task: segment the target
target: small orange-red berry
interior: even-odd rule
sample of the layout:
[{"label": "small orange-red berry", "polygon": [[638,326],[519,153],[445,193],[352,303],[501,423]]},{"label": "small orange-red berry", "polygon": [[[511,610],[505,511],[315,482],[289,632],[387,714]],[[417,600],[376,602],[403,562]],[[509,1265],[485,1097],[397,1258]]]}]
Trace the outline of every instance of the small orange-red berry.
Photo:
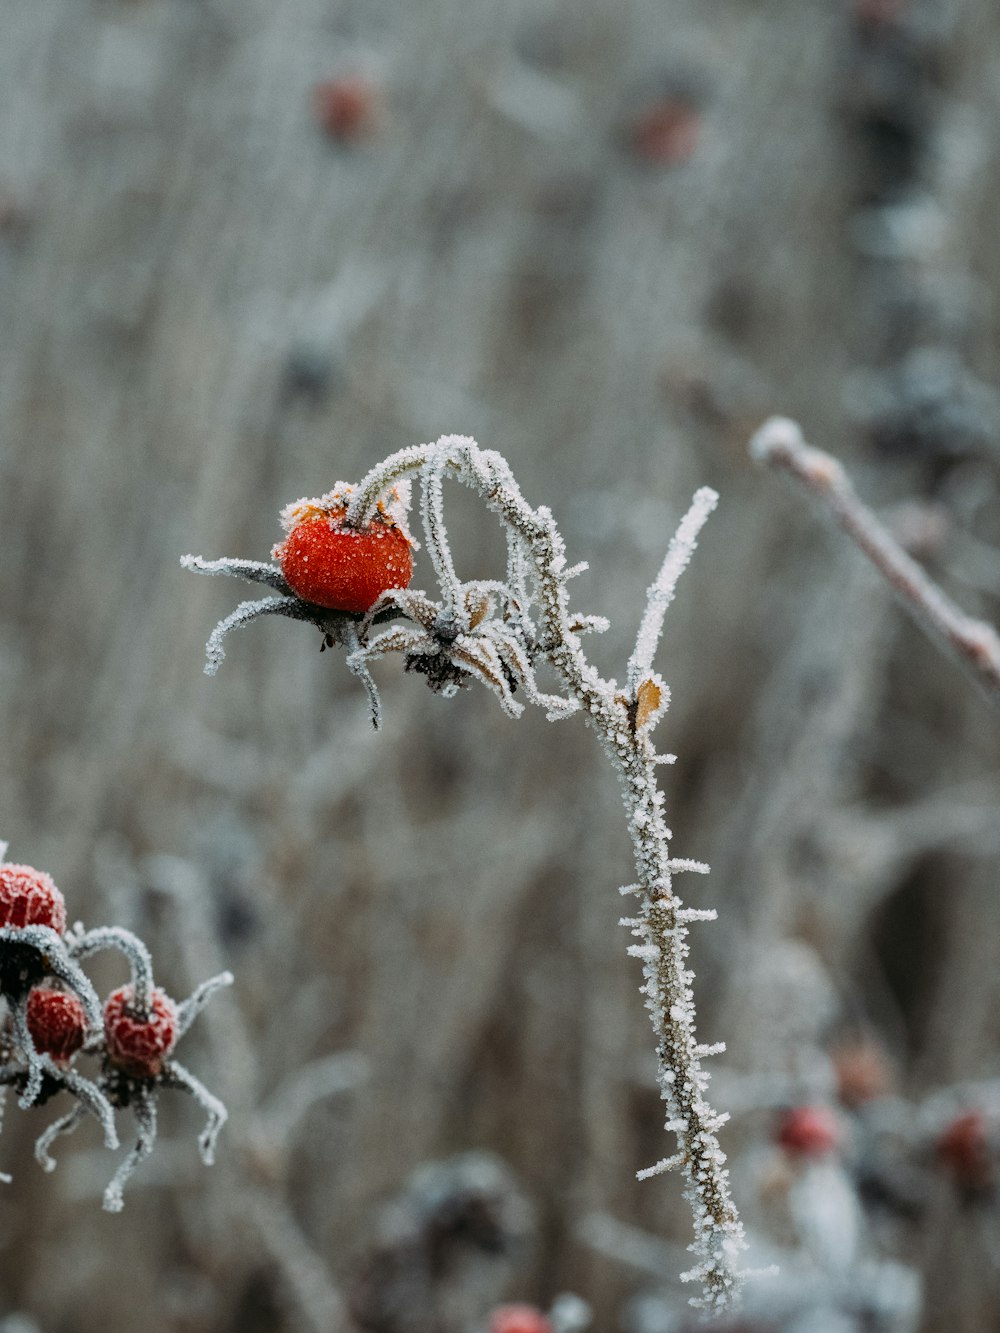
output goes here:
[{"label": "small orange-red berry", "polygon": [[635,155],[652,166],[672,167],[681,165],[689,160],[696,150],[701,128],[699,111],[694,102],[680,95],[668,95],[649,105],[633,123],[630,133],[631,146]]},{"label": "small orange-red berry", "polygon": [[398,526],[377,516],[363,528],[350,528],[344,522],[346,509],[334,509],[325,514],[312,514],[293,526],[284,542],[275,550],[285,579],[296,594],[305,600],[327,608],[358,613],[367,612],[382,592],[406,587],[412,577],[413,565],[410,541]]},{"label": "small orange-red berry", "polygon": [[958,1185],[973,1190],[986,1189],[993,1180],[994,1170],[986,1119],[981,1110],[973,1110],[960,1114],[951,1121],[937,1140],[936,1151],[938,1159],[951,1173]]},{"label": "small orange-red berry", "polygon": [[490,1333],[554,1333],[551,1321],[535,1307],[521,1304],[511,1304],[498,1307],[492,1312],[490,1324]]},{"label": "small orange-red berry", "polygon": [[66,992],[45,987],[35,987],[29,993],[27,1005],[27,1026],[37,1052],[50,1055],[57,1062],[65,1062],[82,1047],[86,1036],[87,1022],[83,1004],[77,996]]},{"label": "small orange-red berry", "polygon": [[62,934],[66,925],[66,911],[63,896],[50,876],[29,866],[7,863],[0,865],[0,925],[21,928],[31,925],[46,926]]},{"label": "small orange-red berry", "polygon": [[135,1008],[134,986],[126,985],[113,992],[105,1003],[104,1024],[107,1052],[112,1063],[134,1077],[143,1078],[157,1076],[177,1039],[177,1012],[175,1004],[162,990],[155,988],[151,991],[148,1012],[142,1013]]},{"label": "small orange-red berry", "polygon": [[806,1105],[789,1109],[784,1114],[779,1126],[777,1138],[779,1145],[790,1154],[798,1156],[821,1157],[834,1151],[840,1146],[841,1132],[837,1116],[828,1107]]},{"label": "small orange-red berry", "polygon": [[378,87],[362,74],[349,74],[317,84],[313,90],[314,114],[321,127],[330,138],[342,142],[352,141],[372,131],[378,122]]}]

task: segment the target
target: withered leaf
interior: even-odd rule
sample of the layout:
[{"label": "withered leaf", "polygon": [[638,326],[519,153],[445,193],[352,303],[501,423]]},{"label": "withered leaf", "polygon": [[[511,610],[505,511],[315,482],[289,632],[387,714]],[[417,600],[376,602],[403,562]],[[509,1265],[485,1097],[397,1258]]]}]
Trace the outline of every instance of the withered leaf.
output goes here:
[{"label": "withered leaf", "polygon": [[662,700],[662,694],[660,686],[652,679],[646,679],[639,686],[636,693],[636,701],[635,724],[636,731],[642,730],[651,720],[660,708]]}]

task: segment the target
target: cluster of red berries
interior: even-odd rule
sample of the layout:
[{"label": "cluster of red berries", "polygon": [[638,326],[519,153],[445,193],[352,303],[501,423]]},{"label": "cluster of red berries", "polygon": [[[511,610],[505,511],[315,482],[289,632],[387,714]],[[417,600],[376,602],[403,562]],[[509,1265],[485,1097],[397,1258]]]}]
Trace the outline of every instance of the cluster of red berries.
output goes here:
[{"label": "cluster of red berries", "polygon": [[[980,1109],[959,1111],[945,1126],[933,1141],[933,1157],[959,1188],[974,1194],[992,1190],[997,1180],[996,1146],[986,1114]],[[818,1159],[837,1152],[843,1147],[843,1126],[837,1114],[826,1105],[806,1104],[787,1109],[779,1119],[775,1134],[776,1143],[793,1159]],[[849,1062],[837,1062],[840,1098],[846,1105],[854,1109],[865,1102],[886,1095],[890,1086],[889,1072],[883,1057],[873,1049],[851,1048]]]},{"label": "cluster of red berries", "polygon": [[[177,1038],[177,1007],[161,990],[153,989],[147,1011],[139,1012],[134,1003],[133,987],[125,986],[112,993],[104,1008],[105,1045],[109,1062],[132,1077],[156,1077]],[[27,997],[27,1027],[37,1052],[65,1065],[82,1047],[87,1035],[87,1016],[79,996],[53,986],[47,980],[33,986]],[[50,876],[27,865],[0,864],[0,927],[44,926],[63,936],[66,926],[66,911],[64,897]]]},{"label": "cluster of red berries", "polygon": [[386,513],[380,510],[366,525],[355,527],[346,524],[346,506],[335,502],[309,501],[290,507],[287,513],[288,536],[273,550],[288,586],[303,600],[325,608],[354,613],[366,613],[385,590],[406,588],[413,574],[411,542],[401,527]]}]

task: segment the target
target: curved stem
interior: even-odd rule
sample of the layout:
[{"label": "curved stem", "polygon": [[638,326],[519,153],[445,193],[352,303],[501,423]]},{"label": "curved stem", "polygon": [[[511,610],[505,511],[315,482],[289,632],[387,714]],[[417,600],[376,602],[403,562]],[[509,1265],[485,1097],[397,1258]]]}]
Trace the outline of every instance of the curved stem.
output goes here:
[{"label": "curved stem", "polygon": [[367,474],[352,500],[348,518],[363,522],[384,492],[407,473],[421,469],[451,475],[477,492],[508,530],[512,588],[526,588],[529,569],[541,618],[541,649],[595,730],[621,782],[638,876],[639,915],[629,923],[640,942],[629,950],[643,960],[645,996],[657,1046],[659,1088],[667,1109],[666,1127],[677,1135],[679,1152],[656,1169],[683,1169],[695,1225],[694,1250],[700,1261],[684,1278],[702,1283],[703,1295],[693,1303],[718,1310],[732,1304],[744,1280],[736,1261],[746,1241],[730,1194],[725,1159],[715,1133],[728,1117],[717,1114],[703,1097],[709,1078],[700,1061],[710,1050],[696,1041],[685,922],[704,914],[687,915],[672,886],[669,838],[655,771],[658,760],[646,727],[636,725],[636,693],[643,670],[650,665],[664,614],[697,535],[717,497],[706,488],[697,495],[650,592],[637,646],[630,665],[630,691],[621,692],[585,659],[569,608],[564,544],[548,508],[533,509],[523,497],[504,458],[465,437],[450,436],[437,443],[401,450]]}]

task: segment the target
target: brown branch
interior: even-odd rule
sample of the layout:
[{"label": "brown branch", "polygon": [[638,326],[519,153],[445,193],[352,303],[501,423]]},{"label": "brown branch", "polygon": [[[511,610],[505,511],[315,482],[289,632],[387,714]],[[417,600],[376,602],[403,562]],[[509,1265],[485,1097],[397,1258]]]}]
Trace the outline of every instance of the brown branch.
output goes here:
[{"label": "brown branch", "polygon": [[750,441],[750,453],[758,461],[784,469],[821,500],[841,528],[849,535],[884,576],[905,607],[932,639],[970,673],[992,705],[1000,709],[1000,637],[989,623],[967,615],[904,550],[871,509],[860,500],[841,464],[832,456],[806,443],[796,422],[775,416],[767,421]]}]

